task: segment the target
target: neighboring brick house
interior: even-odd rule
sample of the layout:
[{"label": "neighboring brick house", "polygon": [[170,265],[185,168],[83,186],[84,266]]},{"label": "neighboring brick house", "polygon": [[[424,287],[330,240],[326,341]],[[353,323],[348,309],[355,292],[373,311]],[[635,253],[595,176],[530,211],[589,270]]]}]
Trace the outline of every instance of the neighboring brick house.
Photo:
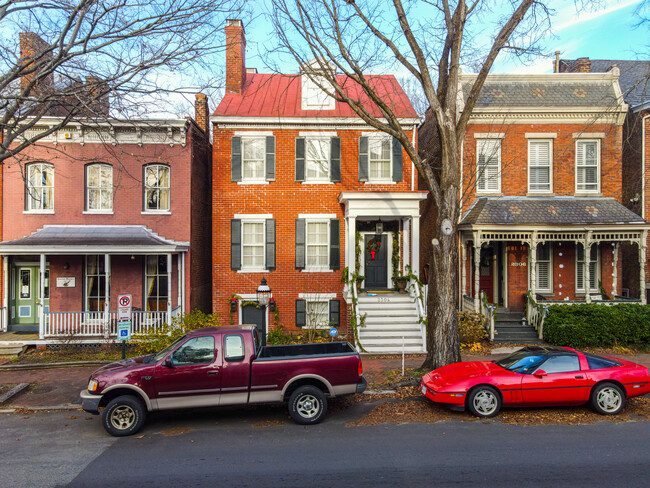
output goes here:
[{"label": "neighboring brick house", "polygon": [[[395,318],[392,325],[378,324],[370,315],[359,338],[367,350],[395,350],[402,347],[402,336],[407,335],[410,350],[422,351],[423,344],[412,297],[392,294],[394,271],[405,274],[406,264],[419,271],[419,202],[425,196],[417,188],[417,173],[400,144],[364,123],[348,106],[329,97],[301,70],[301,75],[261,74],[245,66],[245,34],[240,20],[230,20],[226,26],[227,50],[227,92],[213,115],[213,311],[238,323],[256,323],[266,334],[277,322],[267,308],[258,308],[255,293],[263,278],[272,289],[273,305],[286,331],[302,327],[325,328],[335,325],[349,341],[353,337],[347,329],[352,289],[345,285],[344,269],[350,277],[354,271],[355,253],[359,251],[364,290],[389,292],[376,297],[362,293],[359,299],[360,312],[375,307],[383,299],[385,307],[401,302],[409,319]],[[393,75],[369,77],[390,103],[414,140],[419,118]],[[379,110],[368,101],[364,106],[377,115]],[[348,82],[350,90],[360,92],[358,85]],[[356,235],[361,239],[355,248]]]},{"label": "neighboring brick house", "polygon": [[[208,107],[205,95],[199,94],[196,101],[197,123],[192,118],[169,120],[76,119],[51,135],[40,140],[3,164],[2,235],[0,254],[3,258],[2,320],[4,330],[38,332],[40,340],[62,336],[94,340],[116,334],[117,295],[133,294],[133,325],[135,333],[170,319],[173,312],[184,312],[194,308],[210,309],[210,212],[211,148],[209,142]],[[26,138],[58,123],[61,118],[45,115],[26,131]]]},{"label": "neighboring brick house", "polygon": [[[484,84],[467,128],[463,146],[462,168],[463,208],[459,228],[461,265],[459,270],[460,298],[463,308],[479,308],[479,294],[484,291],[487,301],[504,311],[516,311],[520,321],[527,291],[542,302],[602,300],[619,296],[622,289],[620,243],[632,243],[638,248],[640,261],[645,262],[645,241],[649,225],[623,205],[622,186],[622,127],[627,108],[618,85],[618,69],[607,73],[596,74],[490,75]],[[461,80],[463,95],[467,94],[474,75],[464,75]],[[645,271],[637,262],[636,268],[642,279]]]},{"label": "neighboring brick house", "polygon": [[[650,61],[630,60],[606,60],[583,58],[568,60],[558,58],[555,67],[556,72],[591,72],[598,73],[607,72],[616,67],[620,72],[619,82],[624,99],[629,108],[623,128],[623,166],[622,170],[623,180],[623,203],[629,208],[645,219],[650,215],[650,186],[648,182],[650,154]],[[632,296],[639,296],[639,275],[633,266],[628,265],[623,268],[623,287],[629,290]],[[623,248],[624,253],[623,260],[626,264],[637,262],[636,249],[628,245]],[[646,262],[646,272],[645,295],[650,297],[650,263]]]}]

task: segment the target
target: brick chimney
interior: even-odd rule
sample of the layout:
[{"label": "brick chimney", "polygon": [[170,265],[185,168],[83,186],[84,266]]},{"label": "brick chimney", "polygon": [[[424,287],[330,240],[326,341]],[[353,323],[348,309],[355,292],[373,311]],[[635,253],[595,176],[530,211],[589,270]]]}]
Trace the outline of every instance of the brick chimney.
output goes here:
[{"label": "brick chimney", "polygon": [[591,72],[591,62],[589,58],[587,57],[581,57],[583,58],[578,58],[576,61],[575,70],[573,71],[586,73]]},{"label": "brick chimney", "polygon": [[209,121],[208,100],[206,95],[202,93],[197,93],[195,103],[195,120],[198,126],[203,130],[206,135],[209,135]]},{"label": "brick chimney", "polygon": [[230,19],[226,21],[225,31],[226,37],[226,93],[241,93],[246,78],[245,61],[245,51],[246,43],[244,29],[241,20],[236,20]]},{"label": "brick chimney", "polygon": [[[49,45],[41,37],[34,33],[30,32],[23,32],[19,34],[21,63],[24,69],[29,69],[30,65],[47,63],[52,57],[52,53],[48,49]],[[32,89],[32,93],[42,93],[47,91],[53,87],[53,76],[51,73],[35,83]],[[38,73],[35,71],[21,76],[21,90],[24,91]]]}]

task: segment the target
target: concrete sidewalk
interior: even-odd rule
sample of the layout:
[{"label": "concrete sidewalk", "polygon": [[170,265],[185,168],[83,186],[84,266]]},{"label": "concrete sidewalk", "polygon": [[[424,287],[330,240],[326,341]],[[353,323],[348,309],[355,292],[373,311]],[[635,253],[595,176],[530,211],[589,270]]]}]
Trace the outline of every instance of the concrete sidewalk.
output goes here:
[{"label": "concrete sidewalk", "polygon": [[[47,410],[60,409],[74,409],[80,407],[79,394],[82,389],[86,388],[90,374],[100,366],[91,365],[15,371],[0,371],[0,384],[11,384],[30,383],[29,387],[0,406],[0,411],[19,409]],[[400,356],[362,356],[364,375],[369,384],[369,389],[387,386],[390,381],[396,381],[395,376],[401,375],[402,360]],[[462,360],[492,360],[500,358],[515,348],[495,349],[491,355],[463,355]],[[621,355],[617,355],[617,357],[638,363],[650,368],[650,354]],[[423,355],[405,357],[405,368],[416,368],[422,365],[424,359]]]}]

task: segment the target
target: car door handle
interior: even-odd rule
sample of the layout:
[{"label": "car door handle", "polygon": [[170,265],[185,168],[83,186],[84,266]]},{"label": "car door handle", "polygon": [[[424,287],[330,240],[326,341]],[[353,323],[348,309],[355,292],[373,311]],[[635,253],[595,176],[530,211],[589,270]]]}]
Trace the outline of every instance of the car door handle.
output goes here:
[{"label": "car door handle", "polygon": [[211,375],[218,375],[219,373],[219,371],[217,370],[213,370],[215,371],[210,371],[206,374]]},{"label": "car door handle", "polygon": [[578,379],[584,379],[584,376],[580,375],[576,375],[575,378]]}]

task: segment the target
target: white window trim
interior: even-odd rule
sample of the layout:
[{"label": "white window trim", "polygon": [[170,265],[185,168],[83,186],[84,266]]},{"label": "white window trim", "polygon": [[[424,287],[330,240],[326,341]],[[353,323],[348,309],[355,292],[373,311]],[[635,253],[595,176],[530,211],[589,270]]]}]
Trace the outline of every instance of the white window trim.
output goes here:
[{"label": "white window trim", "polygon": [[[392,184],[397,184],[393,179],[393,154],[391,142],[392,142],[392,137],[387,134],[381,134],[376,132],[374,133],[362,133],[362,136],[368,137],[368,180],[365,184],[375,185]],[[383,141],[385,140],[389,142],[389,170],[390,176],[387,178],[372,178],[371,171],[370,144],[372,140],[379,140]]]},{"label": "white window trim", "polygon": [[537,267],[540,261],[536,256],[536,268],[535,270],[537,278],[536,288],[536,292],[541,293],[552,293],[554,289],[553,284],[553,246],[552,242],[548,242],[549,248],[549,288],[541,288],[539,285],[539,273]]},{"label": "white window trim", "polygon": [[149,211],[143,211],[142,210],[141,215],[169,215],[173,214],[169,210],[161,211],[147,210]]},{"label": "white window trim", "polygon": [[[86,196],[85,209],[84,213],[101,214],[112,214],[114,207],[114,198],[111,201],[111,208],[97,209],[90,209],[90,195],[89,190],[99,190],[101,196],[101,191],[110,189],[110,190],[114,197],[113,176],[113,167],[111,164],[99,162],[86,164],[85,171],[86,169],[85,180],[85,190]],[[109,187],[90,187],[88,173],[91,168],[96,167],[101,167],[106,166],[110,167],[111,173],[111,182]]]},{"label": "white window trim", "polygon": [[[265,177],[266,171],[266,136],[259,135],[258,133],[247,133],[239,136],[241,139],[241,181],[236,183],[240,185],[248,185],[269,184]],[[245,161],[244,154],[244,147],[246,140],[261,140],[263,141],[265,149],[264,154],[264,158],[262,161],[262,172],[264,176],[261,178],[246,178],[244,168]],[[272,131],[269,135],[273,135]]]},{"label": "white window trim", "polygon": [[[476,154],[475,158],[476,170],[476,194],[500,194],[502,190],[502,183],[501,179],[502,173],[502,150],[501,137],[493,137],[477,138],[476,143]],[[480,176],[479,159],[480,154],[479,149],[479,145],[481,144],[481,140],[493,140],[495,139],[499,139],[498,149],[497,182],[497,189],[479,189],[479,178]],[[487,176],[486,178],[486,185],[487,183]]]},{"label": "white window trim", "polygon": [[244,256],[243,252],[244,248],[244,224],[261,223],[263,227],[263,242],[262,246],[263,250],[263,259],[265,262],[266,256],[266,219],[271,217],[267,217],[262,215],[243,217],[235,215],[235,218],[241,219],[240,240],[241,243],[240,248],[241,269],[236,271],[239,273],[259,273],[268,272],[264,265],[261,267],[246,267],[244,263]]},{"label": "white window trim", "polygon": [[[54,203],[55,193],[55,181],[54,164],[42,161],[40,162],[29,163],[26,168],[26,175],[27,191],[25,192],[26,204],[26,209],[22,213],[29,214],[54,214],[55,202]],[[31,168],[37,166],[41,166],[41,172],[45,166],[52,169],[52,179],[51,194],[52,208],[45,209],[41,208],[40,209],[36,208],[36,209],[31,208],[31,201],[30,188],[51,188],[42,186],[36,187],[30,186],[30,173]]]},{"label": "white window trim", "polygon": [[[601,152],[601,146],[600,139],[586,139],[580,138],[575,140],[575,147],[574,145],[575,154],[574,158],[575,160],[574,164],[575,172],[575,194],[598,195],[601,191],[601,173],[602,169]],[[588,142],[595,142],[597,151],[597,169],[596,173],[597,181],[597,188],[593,190],[578,189],[578,145],[583,144]]]},{"label": "white window trim", "polygon": [[52,215],[56,213],[55,212],[54,210],[24,210],[23,213],[24,214],[28,215],[33,214],[48,214]]},{"label": "white window trim", "polygon": [[[301,184],[334,184],[331,180],[331,139],[336,136],[329,133],[323,133],[313,132],[301,137],[305,137],[305,157],[304,180]],[[328,150],[327,173],[327,177],[310,178],[308,175],[308,147],[310,139],[312,141],[316,140],[327,141],[329,146]]]},{"label": "white window trim", "polygon": [[111,215],[115,214],[113,210],[86,210],[82,212],[82,214],[87,215]]},{"label": "white window trim", "polygon": [[[528,173],[528,193],[533,194],[543,194],[547,195],[553,193],[553,155],[554,147],[552,139],[542,139],[532,138],[528,140],[528,167],[527,165]],[[532,189],[531,186],[531,152],[530,148],[531,142],[534,143],[547,142],[549,146],[549,159],[548,163],[549,173],[549,189],[545,190]]]},{"label": "white window trim", "polygon": [[[331,232],[330,219],[336,217],[328,217],[332,214],[321,215],[305,218],[305,268],[300,271],[310,273],[318,273],[333,272],[330,268],[330,245]],[[309,237],[308,227],[310,223],[325,223],[327,226],[327,238],[326,242],[327,248],[327,264],[324,266],[313,266],[309,267],[308,263]]]},{"label": "white window trim", "polygon": [[[589,293],[599,292],[598,282],[600,277],[601,259],[601,255],[600,251],[599,244],[595,243],[591,245],[597,248],[596,256],[595,277],[595,287],[589,289]],[[576,286],[575,290],[577,294],[587,294],[585,287],[581,288],[578,287],[578,265],[580,262],[578,259],[578,245],[583,243],[576,243],[575,250],[575,260],[574,258],[575,266],[575,282]],[[586,251],[583,244],[583,254],[586,258]],[[586,260],[582,259],[583,267]],[[584,279],[584,269],[583,271],[583,281]],[[592,276],[590,272],[590,280]],[[590,262],[594,262],[592,259]]]},{"label": "white window trim", "polygon": [[[301,110],[334,110],[336,107],[336,102],[334,98],[330,96],[316,83],[307,75],[303,74],[301,77]],[[309,99],[307,95],[310,85],[313,89],[320,90],[327,97],[322,103],[309,103]],[[329,84],[323,76],[320,82],[324,85]],[[319,77],[315,74],[311,76]]]},{"label": "white window trim", "polygon": [[[336,298],[336,293],[300,293],[298,298],[305,300],[305,328],[308,328],[312,330],[326,330],[330,328],[329,321],[329,301]],[[322,326],[314,327],[307,324],[309,317],[308,318],[307,304],[317,302],[326,302],[326,312],[327,324]]]},{"label": "white window trim", "polygon": [[[145,179],[143,187],[143,193],[142,197],[144,210],[143,209],[142,214],[171,214],[171,198],[172,194],[171,189],[171,177],[172,179],[171,171],[171,167],[169,164],[161,163],[148,163],[143,165],[143,178]],[[161,187],[169,190],[169,209],[147,209],[147,189],[154,188],[157,187],[148,187],[146,183],[146,171],[147,167],[152,167],[154,166],[159,167],[163,167],[167,169],[169,174],[169,187]]]},{"label": "white window trim", "polygon": [[[239,293],[235,294],[239,297],[238,304],[238,325],[246,325],[242,323],[243,318],[242,307],[242,303],[250,301],[257,302],[257,295],[249,293]],[[265,321],[267,325],[267,335],[270,328],[267,324],[270,324],[269,319],[269,311],[270,307],[264,307]],[[258,329],[258,333],[260,332]]]}]

